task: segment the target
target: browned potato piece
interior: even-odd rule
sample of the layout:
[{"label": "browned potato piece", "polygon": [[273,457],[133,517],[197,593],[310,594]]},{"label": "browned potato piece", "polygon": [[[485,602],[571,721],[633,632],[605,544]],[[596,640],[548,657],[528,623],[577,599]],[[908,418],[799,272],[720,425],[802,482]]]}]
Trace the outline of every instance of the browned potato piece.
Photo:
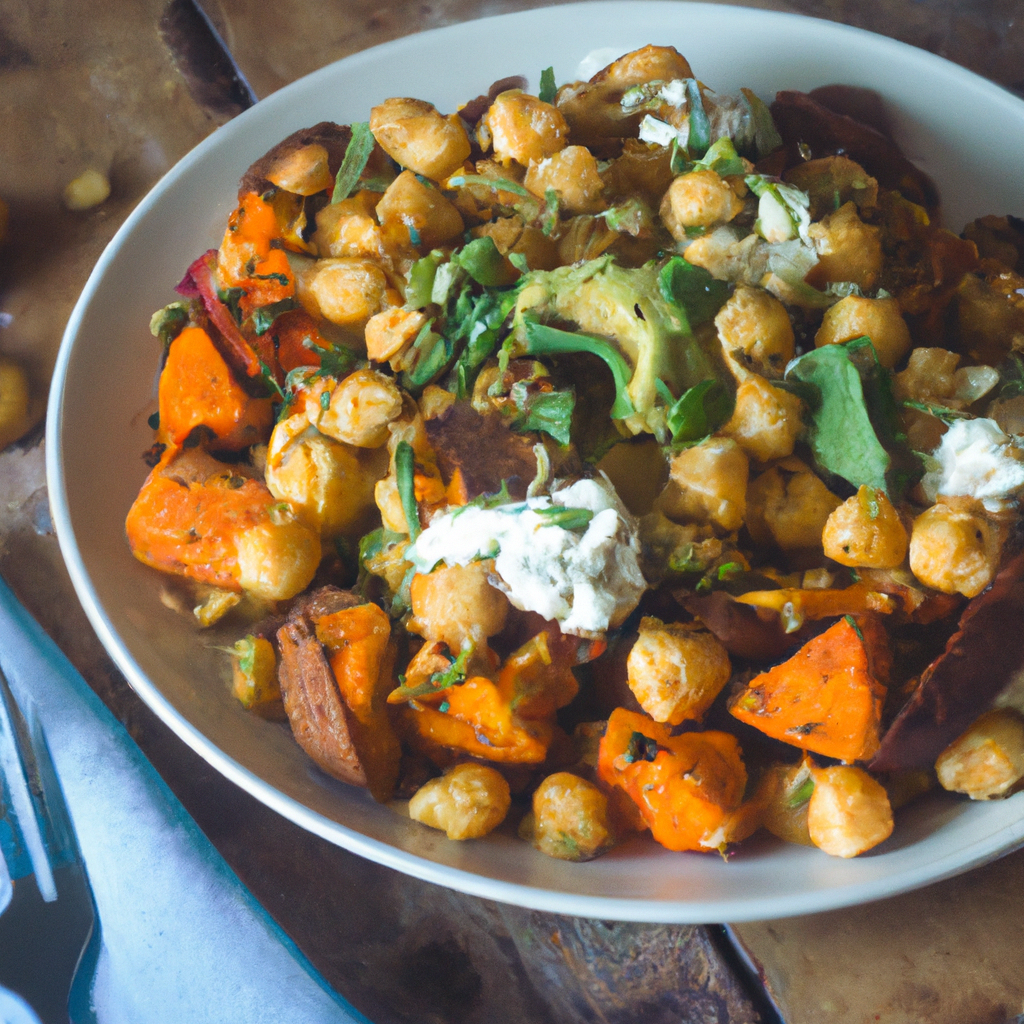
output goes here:
[{"label": "browned potato piece", "polygon": [[421,182],[411,170],[402,172],[388,188],[379,202],[376,210],[377,216],[386,235],[395,239],[398,244],[411,244],[427,249],[443,244],[461,236],[464,230],[464,223],[457,209],[439,190]]},{"label": "browned potato piece", "polygon": [[814,790],[809,801],[807,817],[808,831],[812,842],[826,853],[843,858],[855,857],[879,844],[891,835],[893,828],[893,816],[886,791],[875,779],[857,767],[842,765],[813,770]]},{"label": "browned potato piece", "polygon": [[897,300],[892,297],[873,299],[850,295],[837,302],[825,312],[822,324],[815,336],[815,347],[844,342],[866,335],[870,338],[878,356],[879,362],[888,369],[894,368],[912,347],[909,329],[901,313]]},{"label": "browned potato piece", "polygon": [[743,204],[726,181],[712,170],[696,170],[676,177],[663,197],[660,208],[660,215],[667,229],[678,242],[688,241],[687,228],[706,227],[730,221],[743,209]]},{"label": "browned potato piece", "polygon": [[556,107],[518,90],[512,90],[499,94],[481,120],[481,126],[489,134],[495,157],[503,163],[513,160],[525,166],[536,160],[541,160],[551,156],[565,147],[569,129],[564,117]]},{"label": "browned potato piece", "polygon": [[607,797],[596,785],[569,772],[559,772],[545,778],[533,795],[533,828],[531,842],[540,851],[555,858],[577,862],[588,861],[605,852],[614,842],[614,836],[609,822]]},{"label": "browned potato piece", "polygon": [[506,596],[488,582],[488,576],[494,569],[491,561],[476,561],[463,566],[443,566],[428,574],[416,574],[411,583],[411,600],[413,616],[407,627],[428,640],[441,640],[454,652],[460,651],[467,640],[477,644],[501,631],[504,626],[509,606]]},{"label": "browned potato piece", "polygon": [[726,360],[739,380],[751,371],[773,380],[781,377],[795,350],[795,337],[789,315],[781,302],[763,289],[740,285],[715,317],[715,323]]},{"label": "browned potato piece", "polygon": [[482,837],[490,832],[504,820],[511,803],[509,784],[501,773],[491,767],[474,763],[463,763],[450,769],[442,776],[428,782],[418,790],[409,802],[409,814],[412,819],[444,831],[450,840],[464,840]]},{"label": "browned potato piece", "polygon": [[973,800],[986,800],[1006,795],[1024,775],[1024,720],[1018,712],[1008,708],[999,708],[988,712],[976,721],[939,756],[935,766],[939,781],[944,789],[966,794]]},{"label": "browned potato piece", "polygon": [[662,510],[669,518],[708,522],[727,532],[738,529],[744,522],[749,464],[745,454],[732,438],[712,437],[677,454],[670,464],[670,485],[659,501]]},{"label": "browned potato piece", "polygon": [[602,197],[603,183],[598,172],[597,160],[585,147],[573,145],[565,148],[547,158],[531,161],[525,177],[524,186],[536,195],[543,197],[549,188],[558,192],[560,209],[567,214],[594,214],[606,207]]},{"label": "browned potato piece", "polygon": [[865,291],[874,290],[882,268],[882,250],[879,227],[865,224],[859,217],[856,206],[852,201],[818,222],[812,223],[808,231],[819,257],[819,263],[807,274],[807,281],[815,286],[838,282],[852,282]]},{"label": "browned potato piece", "polygon": [[639,635],[627,658],[628,684],[644,711],[656,721],[675,726],[688,719],[700,720],[731,677],[731,664],[726,650],[714,635],[695,624],[667,624],[654,617],[644,617],[640,622]]},{"label": "browned potato piece", "polygon": [[737,388],[736,403],[732,417],[721,429],[722,434],[733,438],[748,455],[761,462],[791,456],[797,438],[803,428],[801,413],[803,403],[796,395],[775,386],[759,374],[751,373]]},{"label": "browned potato piece", "polygon": [[981,593],[994,577],[1000,550],[998,532],[984,517],[937,503],[920,515],[914,522],[909,545],[910,569],[923,584],[945,593],[959,593],[969,598]]},{"label": "browned potato piece", "polygon": [[748,487],[746,524],[755,543],[763,545],[774,543],[784,551],[817,548],[821,546],[823,529],[830,514],[841,502],[812,471],[797,459],[791,458],[755,478]]},{"label": "browned potato piece", "polygon": [[432,104],[421,100],[405,98],[392,98],[372,108],[370,118],[370,129],[380,146],[403,167],[434,180],[441,180],[454,172],[470,156],[471,148],[468,136],[461,120],[457,115],[442,116]]},{"label": "browned potato piece", "polygon": [[894,568],[902,564],[908,549],[907,534],[899,515],[883,491],[862,485],[855,496],[848,499],[831,513],[823,531],[822,540],[825,556],[843,565],[873,568]]}]

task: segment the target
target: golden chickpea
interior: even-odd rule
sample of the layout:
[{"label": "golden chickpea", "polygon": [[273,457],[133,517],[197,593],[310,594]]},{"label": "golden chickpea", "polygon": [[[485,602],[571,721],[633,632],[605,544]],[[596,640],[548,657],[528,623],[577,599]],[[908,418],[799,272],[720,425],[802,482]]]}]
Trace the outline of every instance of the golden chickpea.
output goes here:
[{"label": "golden chickpea", "polygon": [[333,187],[334,180],[329,169],[329,157],[326,149],[322,144],[312,143],[280,155],[266,173],[266,178],[274,184],[285,191],[304,196],[309,196]]},{"label": "golden chickpea", "polygon": [[244,591],[260,598],[277,601],[290,599],[303,591],[311,582],[320,562],[321,554],[320,540],[315,531],[299,520],[289,516],[279,523],[268,521],[253,527],[242,534],[237,541],[238,580]]},{"label": "golden chickpea", "polygon": [[751,373],[737,388],[735,409],[731,418],[721,429],[722,434],[733,438],[748,455],[762,463],[792,455],[796,440],[803,428],[801,414],[803,403],[797,396],[773,385],[761,375]]},{"label": "golden chickpea", "polygon": [[876,286],[882,265],[882,250],[879,228],[863,223],[853,202],[849,202],[822,220],[811,224],[808,232],[820,260],[807,279],[817,285],[836,282],[852,282],[865,291],[873,290]]},{"label": "golden chickpea", "polygon": [[768,378],[780,378],[795,352],[795,338],[791,322],[783,304],[763,289],[742,285],[737,287],[715,318],[715,323],[726,360],[739,379],[751,371]]},{"label": "golden chickpea", "polygon": [[784,551],[817,548],[821,546],[823,529],[831,513],[841,502],[810,469],[792,457],[786,465],[773,467],[753,480],[748,490],[747,527],[756,544],[775,544]]},{"label": "golden chickpea", "polygon": [[676,177],[663,197],[660,208],[660,216],[666,227],[677,241],[687,241],[687,228],[706,227],[730,221],[743,209],[743,204],[726,181],[712,170],[697,170]]},{"label": "golden chickpea", "polygon": [[540,851],[555,858],[577,862],[588,861],[600,855],[615,842],[608,816],[608,802],[604,793],[594,784],[568,772],[559,772],[545,778],[533,794],[533,828],[532,843]]},{"label": "golden chickpea", "polygon": [[496,158],[505,164],[513,160],[526,167],[531,161],[548,158],[565,147],[569,129],[564,117],[557,108],[534,97],[516,90],[500,93],[482,119],[480,124],[490,136]]},{"label": "golden chickpea", "polygon": [[449,769],[442,777],[431,780],[419,789],[409,802],[409,814],[412,819],[445,832],[450,840],[464,840],[482,837],[490,832],[504,820],[510,806],[510,788],[505,778],[494,768],[473,763],[464,763]]},{"label": "golden chickpea", "polygon": [[939,503],[929,508],[914,521],[909,545],[910,567],[915,576],[925,585],[945,593],[959,593],[969,598],[977,595],[992,581],[998,562],[1000,543],[997,530],[983,517]]},{"label": "golden chickpea", "polygon": [[387,289],[387,279],[382,269],[374,262],[365,258],[343,257],[319,260],[316,264],[316,271],[309,284],[310,294],[322,316],[331,322],[341,326],[361,326],[383,306]]},{"label": "golden chickpea", "polygon": [[966,794],[973,800],[990,799],[1005,795],[1024,775],[1024,720],[1018,712],[1009,708],[998,708],[982,716],[940,754],[935,766],[940,785],[947,790]]},{"label": "golden chickpea", "polygon": [[340,202],[327,205],[316,216],[317,230],[315,236],[316,249],[322,256],[341,257],[379,257],[384,250],[382,234],[374,213],[379,196],[364,190]]},{"label": "golden chickpea", "polygon": [[365,336],[368,358],[375,362],[386,362],[401,354],[413,341],[427,321],[426,315],[418,310],[409,310],[396,306],[379,312],[370,318],[365,329]]},{"label": "golden chickpea", "polygon": [[385,444],[389,436],[388,426],[401,415],[403,407],[402,395],[392,378],[368,368],[358,370],[344,378],[331,393],[329,406],[319,418],[317,425],[321,432],[338,441],[361,448],[376,448]]},{"label": "golden chickpea", "polygon": [[267,454],[266,483],[276,499],[289,502],[301,516],[324,536],[335,536],[355,524],[372,505],[372,490],[376,479],[362,464],[356,451],[326,436],[308,425],[305,415],[298,414],[282,421],[274,428]]},{"label": "golden chickpea", "polygon": [[880,363],[888,369],[894,368],[911,348],[911,336],[896,299],[890,297],[874,299],[851,295],[838,301],[825,312],[822,324],[815,336],[815,347],[844,342],[866,335],[871,339]]},{"label": "golden chickpea", "polygon": [[807,819],[808,832],[814,845],[831,855],[843,858],[855,857],[879,844],[891,835],[894,825],[891,807],[885,789],[862,769],[850,766],[835,766],[813,771],[814,789],[809,801]]},{"label": "golden chickpea", "polygon": [[902,564],[908,549],[907,534],[898,513],[883,491],[862,484],[855,496],[848,499],[831,513],[825,525],[822,536],[824,552],[827,557],[843,565],[873,568],[894,568]]},{"label": "golden chickpea", "polygon": [[638,637],[627,658],[628,684],[644,711],[656,721],[676,726],[688,719],[700,720],[731,677],[731,664],[726,650],[713,634],[694,625],[666,624],[653,617],[646,617],[641,620]]},{"label": "golden chickpea", "polygon": [[560,209],[569,215],[598,213],[606,207],[602,197],[603,183],[598,172],[597,160],[586,147],[573,145],[565,148],[548,157],[531,161],[524,180],[525,187],[536,195],[543,198],[548,188],[558,192]]},{"label": "golden chickpea", "polygon": [[732,438],[712,437],[677,454],[670,464],[670,485],[660,500],[663,511],[669,518],[708,522],[727,532],[738,529],[744,521],[749,467],[747,456]]},{"label": "golden chickpea", "polygon": [[918,347],[911,352],[906,369],[894,376],[894,387],[897,398],[921,401],[941,401],[952,396],[955,389],[955,375],[960,356],[956,353],[941,348],[929,347]]},{"label": "golden chickpea", "polygon": [[440,180],[453,173],[470,155],[471,145],[463,123],[457,115],[444,116],[431,104],[421,100],[405,98],[392,98],[372,108],[370,118],[370,129],[379,145],[402,166],[431,179]]},{"label": "golden chickpea", "polygon": [[766,771],[759,784],[755,802],[763,802],[763,825],[771,833],[784,841],[808,846],[813,845],[807,827],[808,806],[813,786],[813,766],[809,758],[805,757],[796,765],[774,765]]},{"label": "golden chickpea", "polygon": [[470,563],[464,566],[441,566],[430,573],[414,575],[411,585],[412,616],[407,627],[430,641],[438,640],[447,644],[451,651],[459,652],[467,640],[477,644],[501,631],[505,623],[509,607],[508,598],[490,583],[487,578],[493,571],[493,562],[484,560]]},{"label": "golden chickpea", "polygon": [[443,244],[461,236],[464,230],[464,223],[457,209],[439,190],[421,182],[411,170],[402,172],[387,189],[376,207],[376,213],[385,235],[399,245],[409,245],[429,249]]}]

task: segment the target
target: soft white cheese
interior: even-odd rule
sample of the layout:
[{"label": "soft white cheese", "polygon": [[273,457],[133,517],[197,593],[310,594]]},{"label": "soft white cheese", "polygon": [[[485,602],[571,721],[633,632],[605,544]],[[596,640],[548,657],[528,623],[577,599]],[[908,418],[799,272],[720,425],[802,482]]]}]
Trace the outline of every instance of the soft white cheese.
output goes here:
[{"label": "soft white cheese", "polygon": [[639,139],[644,142],[668,147],[674,139],[678,140],[680,145],[686,146],[688,138],[688,122],[683,128],[679,129],[647,113],[639,126]]},{"label": "soft white cheese", "polygon": [[[637,526],[607,479],[581,480],[547,495],[491,509],[469,508],[435,518],[405,554],[420,572],[428,572],[438,563],[466,565],[475,558],[495,558],[496,581],[515,607],[558,621],[564,633],[599,634],[620,623],[634,609],[648,586],[639,567]],[[585,529],[571,530],[553,524],[542,512],[553,507],[588,510],[594,514]]]},{"label": "soft white cheese", "polygon": [[994,420],[984,418],[956,420],[943,436],[939,446],[931,455],[937,463],[922,479],[922,487],[929,500],[934,502],[938,495],[976,497],[990,511],[999,511],[1024,488],[1024,449],[1002,431]]}]

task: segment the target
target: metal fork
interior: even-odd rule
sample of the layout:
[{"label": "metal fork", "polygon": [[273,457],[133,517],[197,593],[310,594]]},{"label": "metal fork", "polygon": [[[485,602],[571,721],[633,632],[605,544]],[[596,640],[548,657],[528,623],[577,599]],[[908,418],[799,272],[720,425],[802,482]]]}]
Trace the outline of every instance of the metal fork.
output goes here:
[{"label": "metal fork", "polygon": [[0,984],[25,999],[44,1024],[94,1024],[96,1018],[91,1006],[90,989],[100,946],[100,934],[94,901],[61,790],[35,709],[27,697],[19,705],[4,674],[0,670]]}]

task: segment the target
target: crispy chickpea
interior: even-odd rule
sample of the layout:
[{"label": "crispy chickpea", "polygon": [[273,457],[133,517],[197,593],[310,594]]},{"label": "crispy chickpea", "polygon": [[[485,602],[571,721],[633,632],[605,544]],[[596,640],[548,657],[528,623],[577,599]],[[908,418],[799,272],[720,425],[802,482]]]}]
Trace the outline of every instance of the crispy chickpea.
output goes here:
[{"label": "crispy chickpea", "polygon": [[912,347],[909,329],[900,311],[898,301],[891,297],[874,299],[851,295],[838,301],[825,312],[821,326],[815,335],[815,347],[849,341],[865,335],[871,339],[880,363],[888,369],[894,368]]},{"label": "crispy chickpea", "polygon": [[976,721],[940,754],[935,766],[940,785],[947,790],[966,794],[973,800],[991,799],[1005,795],[1024,775],[1024,720],[1018,712],[1009,708],[999,708],[988,712]]},{"label": "crispy chickpea", "polygon": [[385,362],[402,353],[410,345],[427,321],[426,315],[420,310],[409,310],[396,306],[379,312],[370,318],[365,329],[365,338],[368,358],[375,362]]},{"label": "crispy chickpea", "polygon": [[606,206],[602,197],[603,183],[598,172],[597,160],[584,146],[567,146],[548,157],[531,161],[524,180],[525,187],[536,195],[543,197],[549,188],[558,192],[560,209],[569,215],[598,213]]},{"label": "crispy chickpea", "polygon": [[789,459],[787,465],[774,467],[753,480],[748,490],[747,526],[756,544],[775,544],[784,551],[817,548],[821,545],[824,526],[831,513],[841,502],[810,469],[795,459]]},{"label": "crispy chickpea", "polygon": [[814,789],[808,805],[807,826],[812,842],[826,853],[843,858],[855,857],[879,844],[891,835],[894,825],[891,807],[885,789],[863,770],[852,766],[834,766],[813,771]]},{"label": "crispy chickpea", "polygon": [[897,398],[930,401],[947,399],[953,395],[955,388],[955,373],[960,358],[958,354],[941,348],[918,347],[911,352],[906,369],[894,376],[894,389]]},{"label": "crispy chickpea", "polygon": [[577,862],[591,860],[607,850],[615,842],[608,816],[608,802],[604,793],[594,784],[568,772],[559,772],[545,778],[532,796],[533,824],[532,844],[540,851],[555,858]]},{"label": "crispy chickpea", "polygon": [[380,146],[403,167],[434,180],[441,180],[454,172],[469,157],[471,150],[469,137],[458,115],[443,116],[432,104],[421,100],[405,98],[392,98],[372,108],[369,123],[371,132]]},{"label": "crispy chickpea", "polygon": [[384,250],[382,235],[374,213],[375,207],[379,198],[376,194],[363,190],[341,202],[328,204],[316,216],[317,229],[315,239],[318,252],[323,256],[338,257],[379,257]]},{"label": "crispy chickpea", "polygon": [[443,244],[461,236],[464,230],[464,223],[457,209],[439,190],[421,182],[412,171],[405,170],[388,187],[375,210],[385,235],[400,245],[412,245],[428,249]]},{"label": "crispy chickpea", "polygon": [[419,789],[409,802],[409,814],[412,819],[445,832],[449,839],[460,840],[479,838],[489,833],[503,821],[510,806],[510,788],[505,778],[494,768],[473,763],[464,763],[451,768],[440,778],[432,779]]},{"label": "crispy chickpea", "polygon": [[818,285],[836,282],[852,282],[864,290],[874,290],[881,272],[883,256],[879,228],[864,223],[860,218],[855,204],[851,201],[818,222],[812,223],[808,232],[819,258],[819,262],[808,275],[808,281]]},{"label": "crispy chickpea", "polygon": [[328,152],[322,144],[312,143],[280,155],[266,173],[266,178],[274,184],[285,191],[304,196],[309,196],[333,187],[334,179],[330,172]]},{"label": "crispy chickpea", "polygon": [[987,519],[967,511],[957,510],[938,502],[914,520],[909,547],[910,567],[915,576],[925,585],[945,593],[958,593],[970,598],[976,596],[991,582],[996,570],[1000,546],[998,534]]},{"label": "crispy chickpea", "polygon": [[359,369],[340,381],[331,394],[329,407],[322,414],[317,425],[321,432],[334,439],[361,448],[374,448],[382,446],[389,438],[388,426],[401,415],[403,407],[402,395],[392,378],[371,369]]},{"label": "crispy chickpea", "polygon": [[257,525],[244,532],[237,540],[238,580],[243,589],[254,596],[269,600],[286,600],[302,592],[311,582],[319,564],[321,555],[320,541],[315,531],[302,522],[287,515],[280,524],[269,520]]},{"label": "crispy chickpea", "polygon": [[429,640],[438,640],[446,643],[453,652],[459,652],[467,640],[478,642],[499,632],[504,626],[509,606],[506,596],[488,582],[488,575],[494,570],[492,561],[476,561],[463,566],[443,566],[428,574],[417,574],[411,582],[411,602],[413,615],[408,628]]},{"label": "crispy chickpea", "polygon": [[794,355],[795,338],[791,322],[783,304],[763,289],[740,285],[716,316],[715,323],[722,348],[728,364],[739,379],[753,371],[767,378],[779,378]]},{"label": "crispy chickpea", "polygon": [[727,532],[738,529],[744,521],[749,467],[747,456],[732,438],[712,437],[677,454],[670,464],[670,484],[660,499],[663,511],[669,518],[708,522]]},{"label": "crispy chickpea", "polygon": [[761,375],[751,373],[737,388],[735,408],[732,417],[721,429],[723,434],[733,438],[748,455],[761,462],[791,456],[797,438],[803,428],[801,414],[803,403],[797,396],[773,385]]},{"label": "crispy chickpea", "polygon": [[569,129],[564,117],[557,108],[537,98],[516,90],[511,90],[498,95],[482,119],[480,124],[490,136],[495,156],[504,164],[512,160],[526,166],[532,161],[547,158],[564,148]]},{"label": "crispy chickpea", "polygon": [[677,241],[688,241],[687,228],[706,227],[730,221],[743,209],[743,204],[726,181],[712,170],[697,170],[676,177],[664,195],[660,207],[660,216],[666,227]]},{"label": "crispy chickpea", "polygon": [[860,566],[870,568],[894,568],[902,564],[908,549],[907,534],[898,513],[883,491],[862,484],[855,496],[848,499],[831,513],[823,529],[822,540],[825,556],[845,566]]},{"label": "crispy chickpea", "polygon": [[700,720],[731,677],[731,664],[726,650],[713,634],[690,624],[666,624],[653,617],[646,617],[641,620],[638,637],[627,658],[628,684],[644,711],[656,721],[676,726],[688,719]]},{"label": "crispy chickpea", "polygon": [[797,765],[774,765],[765,772],[759,784],[755,801],[763,804],[763,825],[771,833],[784,841],[808,846],[813,845],[807,827],[808,805],[813,788],[813,766],[809,758],[804,757]]},{"label": "crispy chickpea", "polygon": [[303,518],[326,536],[334,536],[354,525],[371,506],[374,477],[361,462],[357,452],[311,427],[303,414],[297,414],[279,423],[272,434],[267,456],[266,483],[276,499],[289,502]]},{"label": "crispy chickpea", "polygon": [[330,322],[343,326],[361,326],[383,306],[387,289],[387,279],[382,269],[374,262],[364,258],[342,257],[319,260],[309,284],[309,291],[321,315]]}]

